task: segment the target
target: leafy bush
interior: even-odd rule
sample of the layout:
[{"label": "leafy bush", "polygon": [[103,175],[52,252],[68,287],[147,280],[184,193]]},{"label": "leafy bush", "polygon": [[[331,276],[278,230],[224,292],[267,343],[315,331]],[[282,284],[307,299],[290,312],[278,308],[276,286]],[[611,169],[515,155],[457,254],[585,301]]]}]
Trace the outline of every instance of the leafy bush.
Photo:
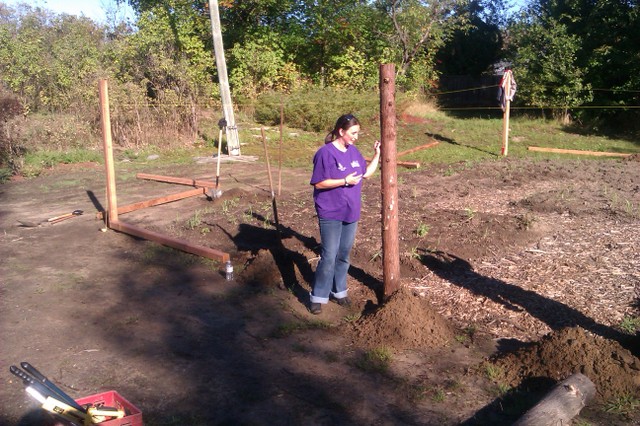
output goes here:
[{"label": "leafy bush", "polygon": [[255,108],[254,119],[259,123],[267,125],[277,125],[280,121],[280,104],[284,105],[284,121],[287,126],[298,128],[307,131],[319,132],[330,131],[336,120],[342,114],[351,113],[357,116],[363,125],[369,126],[377,122],[379,106],[379,95],[373,91],[357,93],[353,91],[333,88],[324,88],[313,86],[287,94],[271,92],[258,97]]},{"label": "leafy bush", "polygon": [[11,130],[13,126],[10,124],[14,117],[18,115],[23,111],[23,107],[17,98],[13,95],[0,90],[0,166],[4,166],[5,170],[2,174],[7,174],[6,170],[11,170],[15,169],[16,160],[20,155],[22,148],[16,142],[14,134]]}]

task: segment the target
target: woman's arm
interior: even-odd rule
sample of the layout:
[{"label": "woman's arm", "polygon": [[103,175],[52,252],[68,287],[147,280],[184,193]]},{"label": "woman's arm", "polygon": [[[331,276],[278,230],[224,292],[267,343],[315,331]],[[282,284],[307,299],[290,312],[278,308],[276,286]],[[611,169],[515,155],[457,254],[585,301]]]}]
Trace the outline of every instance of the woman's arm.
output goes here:
[{"label": "woman's arm", "polygon": [[380,142],[375,140],[374,144],[374,148],[375,152],[373,157],[371,161],[367,166],[365,174],[362,176],[365,178],[372,176],[375,172],[377,170],[380,156]]},{"label": "woman's arm", "polygon": [[349,175],[348,177],[341,179],[332,179],[332,178],[321,181],[315,184],[314,187],[317,189],[328,189],[340,187],[348,185],[353,183],[349,183],[348,181]]}]

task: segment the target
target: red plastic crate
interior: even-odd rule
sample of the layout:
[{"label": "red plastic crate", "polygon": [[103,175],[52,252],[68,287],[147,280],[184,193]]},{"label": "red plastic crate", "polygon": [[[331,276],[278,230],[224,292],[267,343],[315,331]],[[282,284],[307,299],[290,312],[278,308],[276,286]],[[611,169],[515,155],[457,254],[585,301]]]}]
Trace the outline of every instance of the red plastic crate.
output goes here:
[{"label": "red plastic crate", "polygon": [[143,426],[142,413],[138,408],[115,391],[109,391],[76,399],[76,402],[81,405],[88,404],[90,403],[96,405],[100,404],[106,406],[113,407],[124,410],[126,414],[124,418],[111,420],[99,423],[102,426]]}]

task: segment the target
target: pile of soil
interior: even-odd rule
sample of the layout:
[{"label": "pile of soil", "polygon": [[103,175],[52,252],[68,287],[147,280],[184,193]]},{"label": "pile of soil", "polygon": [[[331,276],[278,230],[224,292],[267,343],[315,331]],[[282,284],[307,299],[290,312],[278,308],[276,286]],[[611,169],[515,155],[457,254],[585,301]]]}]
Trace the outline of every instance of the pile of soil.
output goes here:
[{"label": "pile of soil", "polygon": [[509,384],[514,387],[519,386],[524,380],[543,377],[560,381],[575,373],[579,372],[587,376],[595,385],[597,393],[596,399],[604,401],[625,395],[637,395],[640,390],[640,360],[616,342],[590,333],[579,327],[572,327],[559,330],[544,337],[539,341],[513,352],[497,356],[492,362],[498,369],[500,377],[495,378],[497,382]]},{"label": "pile of soil", "polygon": [[387,301],[372,312],[364,315],[354,324],[353,333],[354,341],[364,346],[371,347],[389,347],[395,350],[414,349],[424,349],[445,346],[455,338],[455,331],[450,322],[440,315],[428,301],[416,294],[410,289],[402,287],[391,296]]}]

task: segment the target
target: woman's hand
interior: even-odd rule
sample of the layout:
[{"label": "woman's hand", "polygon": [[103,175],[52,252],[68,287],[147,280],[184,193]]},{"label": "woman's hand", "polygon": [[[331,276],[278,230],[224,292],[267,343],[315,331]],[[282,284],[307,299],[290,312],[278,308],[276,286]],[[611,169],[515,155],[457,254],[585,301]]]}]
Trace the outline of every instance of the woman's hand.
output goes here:
[{"label": "woman's hand", "polygon": [[345,178],[345,184],[348,186],[353,186],[359,184],[362,179],[362,174],[358,174],[358,172],[353,172]]}]

